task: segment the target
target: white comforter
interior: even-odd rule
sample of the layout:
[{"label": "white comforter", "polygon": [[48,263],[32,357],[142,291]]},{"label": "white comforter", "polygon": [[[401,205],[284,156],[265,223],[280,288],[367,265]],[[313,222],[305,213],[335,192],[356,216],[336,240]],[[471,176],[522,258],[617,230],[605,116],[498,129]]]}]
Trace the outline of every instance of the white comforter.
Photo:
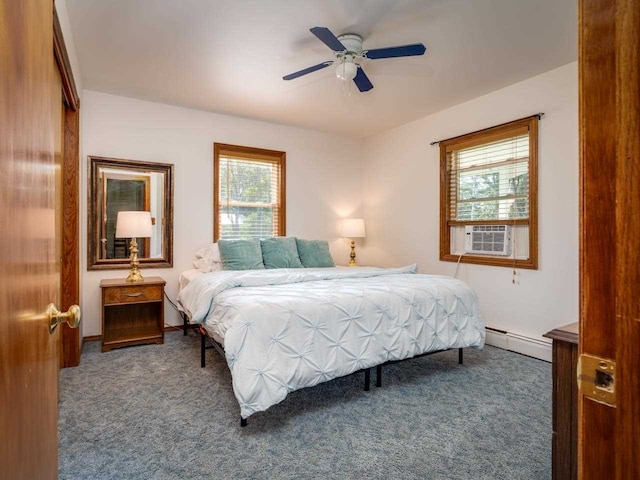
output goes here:
[{"label": "white comforter", "polygon": [[310,270],[291,269],[239,272],[213,272],[197,278],[181,291],[178,300],[194,323],[206,322],[207,330],[224,338],[225,353],[233,380],[233,388],[244,418],[282,401],[289,392],[342,376],[389,361],[408,358],[431,351],[463,347],[484,347],[485,332],[475,292],[465,283],[450,277],[416,274],[416,265],[397,269],[360,268],[354,269],[343,268]]}]

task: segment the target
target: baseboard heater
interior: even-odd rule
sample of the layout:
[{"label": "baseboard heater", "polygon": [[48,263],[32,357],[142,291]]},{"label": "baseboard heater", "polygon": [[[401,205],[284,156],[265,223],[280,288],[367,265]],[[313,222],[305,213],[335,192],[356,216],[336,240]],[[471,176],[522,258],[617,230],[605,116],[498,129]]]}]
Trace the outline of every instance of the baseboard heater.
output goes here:
[{"label": "baseboard heater", "polygon": [[491,327],[486,327],[486,344],[503,349],[533,357],[539,359],[550,362],[552,361],[552,343],[543,340],[522,335]]}]

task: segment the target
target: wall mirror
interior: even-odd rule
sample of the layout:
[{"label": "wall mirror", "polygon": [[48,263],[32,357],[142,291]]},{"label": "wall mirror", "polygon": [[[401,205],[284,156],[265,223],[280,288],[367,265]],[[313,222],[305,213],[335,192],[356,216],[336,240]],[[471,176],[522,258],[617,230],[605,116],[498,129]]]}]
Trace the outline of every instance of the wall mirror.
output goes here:
[{"label": "wall mirror", "polygon": [[88,270],[117,269],[128,269],[130,253],[129,248],[130,239],[116,237],[116,219],[119,211],[150,211],[152,224],[151,237],[137,239],[140,268],[163,268],[172,267],[173,255],[172,247],[173,233],[173,165],[138,161],[89,156],[89,169],[90,179],[88,193]]}]

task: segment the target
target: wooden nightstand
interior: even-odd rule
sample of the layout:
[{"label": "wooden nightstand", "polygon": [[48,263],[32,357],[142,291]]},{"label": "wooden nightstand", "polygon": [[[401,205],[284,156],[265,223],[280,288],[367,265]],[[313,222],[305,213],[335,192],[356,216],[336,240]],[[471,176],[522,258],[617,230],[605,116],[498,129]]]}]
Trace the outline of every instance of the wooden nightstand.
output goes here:
[{"label": "wooden nightstand", "polygon": [[578,354],[578,323],[574,323],[553,330],[545,334],[545,337],[553,339],[553,423],[552,446],[552,476],[553,480],[564,479],[577,479],[577,432],[578,418],[577,405],[578,391],[576,377]]},{"label": "wooden nightstand", "polygon": [[101,281],[100,286],[102,290],[102,351],[106,352],[114,348],[153,343],[162,344],[164,340],[164,287],[166,283],[161,277],[147,277],[143,282],[129,283],[122,279],[106,279]]}]

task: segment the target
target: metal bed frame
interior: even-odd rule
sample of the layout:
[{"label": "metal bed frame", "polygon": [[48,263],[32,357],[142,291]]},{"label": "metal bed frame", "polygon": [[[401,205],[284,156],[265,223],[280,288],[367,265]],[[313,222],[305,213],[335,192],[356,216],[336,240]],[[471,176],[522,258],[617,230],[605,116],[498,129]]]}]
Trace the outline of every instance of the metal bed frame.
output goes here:
[{"label": "metal bed frame", "polygon": [[178,312],[182,318],[183,320],[183,336],[187,336],[187,332],[188,328],[196,328],[196,324],[190,324],[187,316],[185,312],[180,310]]},{"label": "metal bed frame", "polygon": [[[226,361],[225,351],[223,346],[213,338],[207,334],[206,330],[201,325],[198,328],[201,338],[200,355],[200,365],[203,369],[206,364],[206,350],[215,349],[222,357]],[[382,387],[382,367],[388,365],[422,357],[454,349],[445,349],[428,352],[408,358],[399,360],[392,360],[376,366],[376,387]],[[364,391],[370,391],[371,375],[371,367],[352,372],[351,376],[364,371]],[[186,337],[188,327],[196,328],[196,325],[189,325],[187,316],[184,312],[180,312],[184,322],[183,333]],[[463,364],[463,348],[458,348],[458,364]],[[247,419],[240,417],[240,423],[241,427],[247,427]],[[207,345],[207,337],[210,341],[210,345]]]}]

